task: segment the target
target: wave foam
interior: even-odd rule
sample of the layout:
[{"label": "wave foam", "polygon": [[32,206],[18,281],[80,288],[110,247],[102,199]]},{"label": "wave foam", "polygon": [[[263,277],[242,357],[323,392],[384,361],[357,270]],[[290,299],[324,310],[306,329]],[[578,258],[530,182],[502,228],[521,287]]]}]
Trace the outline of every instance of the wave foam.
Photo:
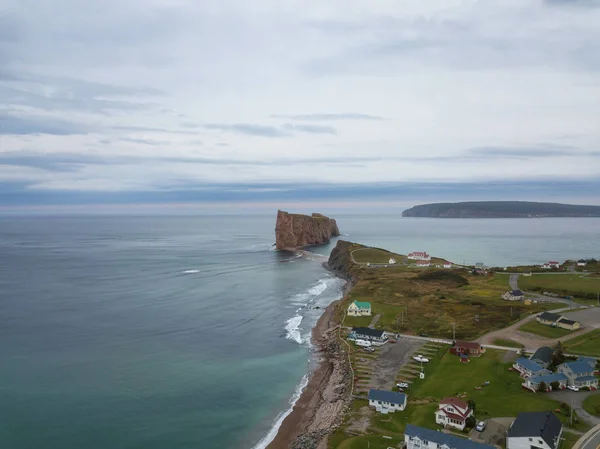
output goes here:
[{"label": "wave foam", "polygon": [[287,332],[286,338],[292,340],[293,340],[299,344],[303,344],[303,340],[300,332],[299,327],[304,317],[297,315],[296,316],[286,321],[285,329]]},{"label": "wave foam", "polygon": [[303,391],[308,384],[309,379],[309,375],[305,374],[302,378],[294,393],[294,394],[290,400],[290,407],[284,412],[277,416],[273,425],[265,437],[258,442],[252,449],[265,449],[273,441],[276,436],[278,431],[286,417],[292,412],[293,408],[300,397]]}]

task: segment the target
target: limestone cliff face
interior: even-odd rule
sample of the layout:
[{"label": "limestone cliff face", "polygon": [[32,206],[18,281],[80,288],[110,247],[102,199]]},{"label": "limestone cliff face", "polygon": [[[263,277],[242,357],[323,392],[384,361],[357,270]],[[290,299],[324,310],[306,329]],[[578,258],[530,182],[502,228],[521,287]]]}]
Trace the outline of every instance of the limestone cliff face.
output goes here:
[{"label": "limestone cliff face", "polygon": [[298,214],[292,214],[279,210],[277,216],[276,226],[275,230],[276,236],[276,249],[291,249],[310,245],[323,244],[329,242],[332,236],[339,236],[340,233],[335,220],[327,217],[323,215],[314,213],[310,216]]}]

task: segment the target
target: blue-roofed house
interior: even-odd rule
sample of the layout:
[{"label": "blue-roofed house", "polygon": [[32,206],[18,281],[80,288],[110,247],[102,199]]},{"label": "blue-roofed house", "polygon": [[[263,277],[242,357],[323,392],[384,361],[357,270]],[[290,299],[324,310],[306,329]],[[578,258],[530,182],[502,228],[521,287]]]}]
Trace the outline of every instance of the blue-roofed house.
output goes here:
[{"label": "blue-roofed house", "polygon": [[584,362],[588,363],[595,371],[595,368],[598,363],[598,359],[597,359],[594,357],[583,356],[579,356],[577,360],[579,362]]},{"label": "blue-roofed house", "polygon": [[549,366],[552,360],[552,357],[555,351],[553,348],[547,347],[539,347],[536,351],[531,357],[530,355],[530,360],[534,361],[543,367],[546,368]]},{"label": "blue-roofed house", "polygon": [[587,387],[594,390],[598,388],[599,380],[598,378],[594,376],[594,368],[591,367],[589,362],[583,361],[577,361],[571,362],[564,363],[558,366],[557,371],[565,375],[568,379],[568,385],[575,386],[580,388]]},{"label": "blue-roofed house", "polygon": [[375,407],[378,412],[386,414],[392,412],[404,410],[406,408],[407,400],[406,394],[389,391],[371,389],[368,394],[369,406]]},{"label": "blue-roofed house", "polygon": [[567,376],[561,373],[552,373],[550,374],[544,374],[526,378],[522,384],[522,386],[534,392],[537,392],[542,384],[545,385],[546,391],[552,391],[551,383],[558,382],[558,389],[566,389],[568,384],[568,380]]},{"label": "blue-roofed house", "polygon": [[407,449],[495,449],[495,447],[487,444],[478,443],[465,438],[458,437],[458,436],[416,426],[411,424],[407,424],[404,431],[405,441]]},{"label": "blue-roofed house", "polygon": [[525,378],[534,376],[539,375],[547,374],[551,373],[539,364],[527,358],[518,358],[513,365],[513,368],[519,372],[522,375],[520,376]]}]

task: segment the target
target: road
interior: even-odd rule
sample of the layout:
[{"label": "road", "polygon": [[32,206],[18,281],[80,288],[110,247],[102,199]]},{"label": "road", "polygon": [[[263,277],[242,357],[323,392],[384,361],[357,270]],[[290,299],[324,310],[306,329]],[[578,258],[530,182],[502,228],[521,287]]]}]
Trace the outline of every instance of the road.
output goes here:
[{"label": "road", "polygon": [[573,447],[573,449],[596,449],[600,448],[600,424],[585,434]]},{"label": "road", "polygon": [[585,391],[574,392],[569,390],[564,390],[562,391],[557,391],[548,393],[548,396],[558,401],[571,405],[579,417],[587,423],[592,426],[600,425],[600,417],[593,416],[584,410],[582,405],[584,400],[591,395],[600,394],[600,391],[583,392]]},{"label": "road", "polygon": [[[552,302],[568,304],[570,308],[580,307],[580,305],[573,301],[562,298],[552,297],[542,295],[537,293],[531,292],[527,292],[523,290],[523,292],[530,296],[535,300],[542,302]],[[520,274],[521,273],[511,273],[509,280],[510,288],[513,290],[519,290],[518,281]],[[569,273],[550,273],[558,275],[564,274],[571,274]]]}]

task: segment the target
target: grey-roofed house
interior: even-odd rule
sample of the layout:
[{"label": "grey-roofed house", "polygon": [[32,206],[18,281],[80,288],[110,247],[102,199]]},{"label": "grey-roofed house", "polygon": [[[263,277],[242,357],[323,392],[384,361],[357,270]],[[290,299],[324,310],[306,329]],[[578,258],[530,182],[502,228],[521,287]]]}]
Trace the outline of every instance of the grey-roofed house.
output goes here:
[{"label": "grey-roofed house", "polygon": [[502,298],[509,301],[522,301],[524,298],[524,293],[520,290],[516,289],[518,290],[512,290],[507,292],[502,295]]},{"label": "grey-roofed house", "polygon": [[539,314],[536,319],[539,323],[547,325],[556,326],[558,321],[562,318],[563,318],[562,315],[549,312],[544,312],[540,314]]},{"label": "grey-roofed house", "polygon": [[547,374],[551,373],[542,366],[534,361],[526,358],[518,358],[513,365],[513,368],[519,372],[521,376],[525,378],[534,376],[539,375]]},{"label": "grey-roofed house", "polygon": [[445,433],[434,430],[424,428],[410,424],[406,424],[404,435],[407,449],[495,449],[494,446],[475,442],[468,439]]},{"label": "grey-roofed house", "polygon": [[406,408],[407,400],[406,394],[389,391],[371,389],[368,394],[369,406],[375,407],[378,412],[385,414],[392,412],[404,410]]},{"label": "grey-roofed house", "polygon": [[569,330],[575,330],[580,329],[581,325],[578,321],[572,320],[570,320],[564,317],[563,317],[557,321],[557,327]]},{"label": "grey-roofed house", "polygon": [[553,373],[549,374],[544,374],[526,378],[522,385],[523,387],[528,389],[534,392],[540,391],[540,387],[545,387],[545,391],[552,391],[552,383],[557,382],[558,384],[558,389],[566,389],[568,382],[568,377],[561,373]]},{"label": "grey-roofed house", "polygon": [[597,389],[599,384],[599,379],[594,376],[594,368],[590,366],[590,363],[583,361],[577,361],[573,362],[569,362],[561,364],[557,368],[557,372],[564,374],[568,379],[568,385],[575,386],[580,388],[587,387],[591,389]]},{"label": "grey-roofed house", "polygon": [[546,368],[550,365],[554,353],[554,349],[549,347],[542,347],[537,349],[535,353],[530,357],[530,361],[531,360]]},{"label": "grey-roofed house", "polygon": [[353,328],[352,332],[356,337],[356,339],[361,339],[370,341],[375,344],[379,343],[380,344],[387,342],[387,337],[384,331],[369,328],[365,327],[360,327],[358,328]]},{"label": "grey-roofed house", "polygon": [[562,423],[551,411],[546,412],[523,412],[518,415],[508,431],[507,436],[507,449],[557,449],[562,433]]}]

